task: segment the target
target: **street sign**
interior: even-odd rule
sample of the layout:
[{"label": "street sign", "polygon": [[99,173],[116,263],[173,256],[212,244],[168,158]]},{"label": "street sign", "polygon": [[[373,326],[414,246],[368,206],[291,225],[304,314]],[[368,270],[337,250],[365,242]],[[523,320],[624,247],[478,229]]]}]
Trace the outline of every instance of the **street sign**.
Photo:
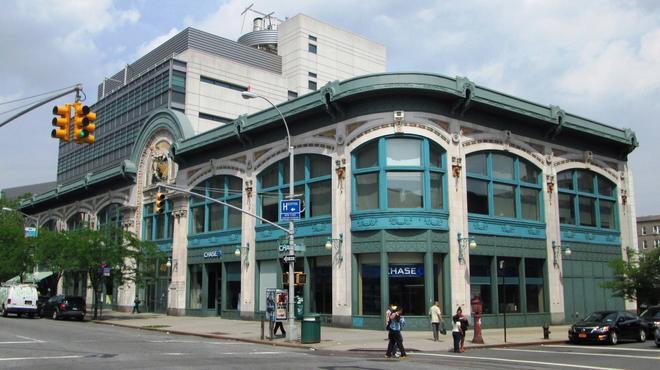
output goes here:
[{"label": "street sign", "polygon": [[[294,251],[297,252],[305,252],[306,250],[306,246],[303,244],[295,244]],[[288,244],[280,244],[278,247],[279,252],[282,253],[290,251],[288,250],[290,249]]]},{"label": "street sign", "polygon": [[283,257],[284,262],[287,263],[295,262],[296,257],[294,256],[290,256],[288,255]]},{"label": "street sign", "polygon": [[300,220],[301,203],[300,199],[291,199],[287,200],[280,200],[280,221],[291,221]]},{"label": "street sign", "polygon": [[37,228],[33,227],[25,227],[24,230],[24,237],[28,238],[29,237],[37,237]]},{"label": "street sign", "polygon": [[104,267],[103,270],[103,276],[108,277],[110,276],[111,268],[107,267]]}]

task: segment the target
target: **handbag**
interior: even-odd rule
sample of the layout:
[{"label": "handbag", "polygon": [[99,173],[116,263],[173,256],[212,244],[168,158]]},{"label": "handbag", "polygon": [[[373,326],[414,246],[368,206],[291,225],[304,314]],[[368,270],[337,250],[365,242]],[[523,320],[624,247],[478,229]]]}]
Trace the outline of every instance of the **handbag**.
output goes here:
[{"label": "handbag", "polygon": [[447,333],[446,329],[444,325],[444,321],[440,321],[440,332],[442,335],[446,335]]}]

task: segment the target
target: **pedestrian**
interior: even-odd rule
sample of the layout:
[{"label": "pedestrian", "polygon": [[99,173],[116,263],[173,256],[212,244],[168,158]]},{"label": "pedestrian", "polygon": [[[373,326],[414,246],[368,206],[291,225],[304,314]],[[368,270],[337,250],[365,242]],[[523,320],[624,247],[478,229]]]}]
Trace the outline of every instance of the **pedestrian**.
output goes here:
[{"label": "pedestrian", "polygon": [[463,313],[461,308],[459,307],[457,310],[457,314],[461,327],[461,331],[462,337],[461,335],[460,350],[462,352],[464,352],[464,344],[467,331],[469,327],[469,323],[467,318]]},{"label": "pedestrian", "polygon": [[389,330],[390,320],[390,316],[395,310],[396,312],[397,306],[395,305],[390,303],[388,306],[388,308],[385,313],[384,320],[385,318],[385,327],[388,332]]},{"label": "pedestrian", "polygon": [[[452,321],[453,323],[452,327],[453,347],[453,352],[458,353],[460,353],[460,343],[462,336],[462,331],[459,316],[457,311],[457,314],[452,317]],[[458,310],[461,310],[460,307]]]},{"label": "pedestrian", "polygon": [[134,304],[133,308],[132,313],[136,313],[137,311],[138,315],[140,313],[139,308],[139,306],[141,302],[138,296],[136,295],[134,300]]},{"label": "pedestrian", "polygon": [[438,333],[440,329],[442,322],[441,312],[438,301],[435,301],[433,305],[430,307],[429,314],[432,326],[433,336],[434,341],[439,341]]},{"label": "pedestrian", "polygon": [[280,329],[282,334],[282,338],[286,336],[286,332],[284,328],[283,322],[281,320],[277,320],[274,327],[273,332],[274,335],[278,335],[277,334],[278,329]]},{"label": "pedestrian", "polygon": [[403,310],[399,307],[390,315],[389,334],[389,339],[388,346],[385,357],[389,358],[395,356],[396,348],[398,348],[401,354],[399,357],[403,359],[407,357],[403,343],[403,339],[401,331],[405,326],[405,320],[402,314]]}]

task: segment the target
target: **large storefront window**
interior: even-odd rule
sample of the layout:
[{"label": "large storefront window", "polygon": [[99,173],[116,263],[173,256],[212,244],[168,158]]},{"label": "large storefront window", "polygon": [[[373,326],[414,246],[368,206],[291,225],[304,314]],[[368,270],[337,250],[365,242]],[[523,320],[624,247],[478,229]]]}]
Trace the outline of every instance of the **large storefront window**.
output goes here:
[{"label": "large storefront window", "polygon": [[189,265],[189,277],[190,281],[189,288],[189,308],[194,309],[201,309],[202,307],[202,265],[197,264],[195,265]]},{"label": "large storefront window", "polygon": [[491,271],[491,257],[473,255],[475,256],[470,256],[470,278],[471,298],[479,297],[482,302],[483,313],[488,314],[493,313],[493,305],[491,291],[492,278]]},{"label": "large storefront window", "polygon": [[166,200],[164,209],[162,213],[155,213],[154,208],[154,203],[146,204],[143,209],[143,225],[142,234],[144,240],[167,240],[173,238],[174,220],[172,213],[172,203],[170,200]]},{"label": "large storefront window", "polygon": [[515,218],[534,221],[541,221],[541,171],[529,162],[519,157],[507,153],[489,152],[478,152],[466,156],[467,188],[468,212],[474,214],[480,214],[495,217]]},{"label": "large storefront window", "polygon": [[314,301],[313,302],[310,311],[313,312],[325,314],[332,314],[332,262],[331,257],[327,256],[320,257],[308,258],[311,271],[311,290],[310,295]]},{"label": "large storefront window", "polygon": [[377,209],[445,209],[444,193],[445,181],[445,152],[440,146],[425,138],[395,136],[380,138],[363,145],[354,152],[352,165],[354,176],[354,188],[355,192],[353,209],[357,211]]},{"label": "large storefront window", "polygon": [[499,312],[516,313],[520,312],[521,308],[520,303],[520,287],[519,268],[520,258],[498,258],[498,290]]},{"label": "large storefront window", "polygon": [[599,174],[585,170],[575,169],[560,172],[557,176],[557,180],[559,195],[559,211],[561,224],[595,227],[606,229],[617,229],[616,204],[616,188],[614,184]]},{"label": "large storefront window", "polygon": [[[240,211],[206,199],[196,197],[192,197],[190,202],[191,214],[191,234],[198,234],[208,232],[240,228],[242,220]],[[216,199],[242,209],[242,179],[234,176],[220,175],[207,179],[191,190],[201,193],[208,197]]]},{"label": "large storefront window", "polygon": [[[331,215],[331,161],[330,157],[319,155],[308,154],[306,155],[296,155],[294,159],[294,192],[304,203],[301,219],[306,219]],[[289,196],[289,159],[287,158],[273,164],[260,173],[258,177],[259,187],[258,191],[261,216],[270,221],[275,222],[279,221],[278,205],[280,200]]]},{"label": "large storefront window", "polygon": [[544,283],[543,279],[544,271],[544,260],[540,259],[525,259],[525,271],[526,293],[526,298],[527,312],[532,313],[541,312],[545,311],[544,302]]},{"label": "large storefront window", "polygon": [[380,315],[382,314],[380,306],[381,297],[380,286],[380,273],[379,256],[376,254],[364,255],[360,255],[359,289],[360,292],[359,297],[360,301],[359,308],[360,306],[359,315]]},{"label": "large storefront window", "polygon": [[225,263],[227,283],[226,292],[227,292],[226,303],[226,308],[229,310],[235,310],[239,309],[240,296],[241,286],[241,279],[240,262],[232,262],[228,263]]},{"label": "large storefront window", "polygon": [[[420,259],[420,263],[390,263],[388,272],[389,282],[389,291],[390,301],[398,306],[403,308],[409,315],[425,315],[425,308],[424,273],[424,266]],[[393,256],[393,261],[397,258]]]}]

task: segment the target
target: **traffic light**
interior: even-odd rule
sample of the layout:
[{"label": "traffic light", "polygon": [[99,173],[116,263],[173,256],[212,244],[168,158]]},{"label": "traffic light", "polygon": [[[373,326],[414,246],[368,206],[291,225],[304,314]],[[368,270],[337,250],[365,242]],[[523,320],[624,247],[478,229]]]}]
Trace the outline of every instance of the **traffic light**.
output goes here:
[{"label": "traffic light", "polygon": [[165,195],[161,192],[157,192],[156,195],[155,208],[154,210],[156,214],[161,214],[164,212],[165,204]]},{"label": "traffic light", "polygon": [[90,144],[94,143],[94,138],[95,126],[94,122],[96,119],[96,113],[92,112],[89,106],[84,105],[77,101],[74,105],[75,114],[74,121],[74,141],[77,143],[86,143]]},{"label": "traffic light", "polygon": [[288,285],[289,281],[289,273],[287,272],[283,272],[283,285]]},{"label": "traffic light", "polygon": [[65,104],[60,106],[53,106],[53,114],[59,116],[52,119],[52,125],[58,127],[53,129],[51,133],[51,137],[60,139],[60,141],[69,141],[70,122],[71,116],[70,118],[71,110],[70,112],[71,104]]},{"label": "traffic light", "polygon": [[307,276],[305,273],[301,272],[295,272],[295,284],[296,286],[301,285],[305,285],[307,281]]}]

